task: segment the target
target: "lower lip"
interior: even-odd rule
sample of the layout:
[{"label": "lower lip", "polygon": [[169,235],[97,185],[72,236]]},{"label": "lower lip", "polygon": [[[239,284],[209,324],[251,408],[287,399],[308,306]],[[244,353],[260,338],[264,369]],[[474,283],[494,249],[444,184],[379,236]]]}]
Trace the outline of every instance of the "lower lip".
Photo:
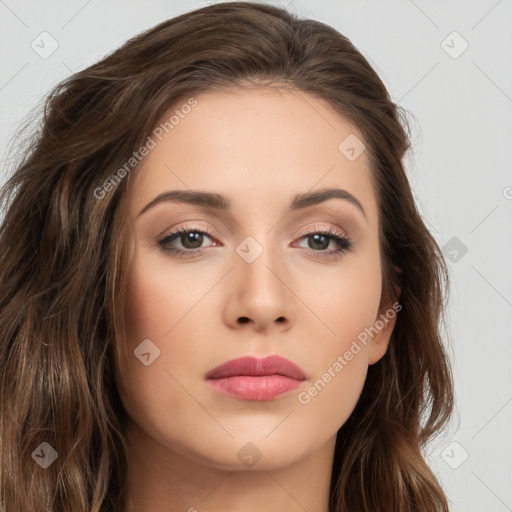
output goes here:
[{"label": "lower lip", "polygon": [[292,378],[280,375],[269,375],[265,376],[237,376],[215,379],[209,379],[207,382],[217,391],[227,395],[246,400],[261,401],[270,400],[300,387],[302,381]]}]

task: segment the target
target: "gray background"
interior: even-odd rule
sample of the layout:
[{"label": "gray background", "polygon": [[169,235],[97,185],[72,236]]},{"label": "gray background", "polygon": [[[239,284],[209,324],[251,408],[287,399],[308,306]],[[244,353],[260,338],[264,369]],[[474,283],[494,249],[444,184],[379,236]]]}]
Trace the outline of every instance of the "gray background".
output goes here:
[{"label": "gray background", "polygon": [[[448,313],[456,380],[457,410],[449,431],[432,442],[427,453],[428,460],[443,484],[455,512],[512,512],[512,374],[511,370],[512,350],[512,239],[511,233],[512,201],[512,0],[448,1],[403,0],[397,1],[287,1],[273,3],[285,6],[296,13],[328,23],[350,38],[370,61],[387,86],[393,99],[413,114],[413,151],[406,160],[410,181],[425,221],[448,256],[453,284]],[[0,182],[6,179],[6,145],[21,120],[58,81],[103,57],[130,37],[163,20],[214,1],[151,1],[90,0],[30,1],[0,0]],[[51,44],[59,44],[53,54],[44,59],[31,47],[32,41],[40,53],[51,49]],[[45,30],[56,41],[40,35]]]}]

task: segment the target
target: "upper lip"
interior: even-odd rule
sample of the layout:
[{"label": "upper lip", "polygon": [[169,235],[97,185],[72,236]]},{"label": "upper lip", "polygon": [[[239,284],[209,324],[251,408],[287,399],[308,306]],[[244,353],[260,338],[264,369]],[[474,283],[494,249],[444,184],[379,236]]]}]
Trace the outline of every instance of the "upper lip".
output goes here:
[{"label": "upper lip", "polygon": [[271,355],[263,358],[258,358],[254,356],[248,356],[230,360],[214,368],[207,373],[206,379],[217,379],[235,376],[256,376],[279,375],[285,376],[299,380],[305,380],[306,377],[301,368],[289,360],[277,355]]}]

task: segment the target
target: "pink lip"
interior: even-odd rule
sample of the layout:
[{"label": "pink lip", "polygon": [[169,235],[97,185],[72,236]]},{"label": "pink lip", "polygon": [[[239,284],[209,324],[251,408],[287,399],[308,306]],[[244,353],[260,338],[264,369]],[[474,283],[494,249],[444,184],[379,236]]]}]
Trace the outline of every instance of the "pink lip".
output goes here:
[{"label": "pink lip", "polygon": [[211,387],[224,394],[246,400],[261,401],[270,400],[299,387],[302,381],[306,379],[304,372],[296,365],[290,361],[279,356],[274,355],[263,358],[245,357],[231,360],[209,371],[205,378]]}]

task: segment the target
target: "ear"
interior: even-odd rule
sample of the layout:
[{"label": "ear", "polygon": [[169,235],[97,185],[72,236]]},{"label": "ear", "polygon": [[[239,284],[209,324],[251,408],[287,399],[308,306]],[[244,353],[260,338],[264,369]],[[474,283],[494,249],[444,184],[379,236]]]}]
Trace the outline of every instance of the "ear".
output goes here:
[{"label": "ear", "polygon": [[[374,323],[374,327],[377,332],[372,338],[369,345],[368,360],[368,364],[371,365],[379,361],[386,353],[392,333],[396,324],[396,320],[399,312],[402,308],[398,301],[401,293],[401,288],[396,283],[392,283],[395,294],[394,301],[390,299],[381,302],[377,316]],[[399,273],[403,272],[399,268],[395,266],[395,270]]]}]

